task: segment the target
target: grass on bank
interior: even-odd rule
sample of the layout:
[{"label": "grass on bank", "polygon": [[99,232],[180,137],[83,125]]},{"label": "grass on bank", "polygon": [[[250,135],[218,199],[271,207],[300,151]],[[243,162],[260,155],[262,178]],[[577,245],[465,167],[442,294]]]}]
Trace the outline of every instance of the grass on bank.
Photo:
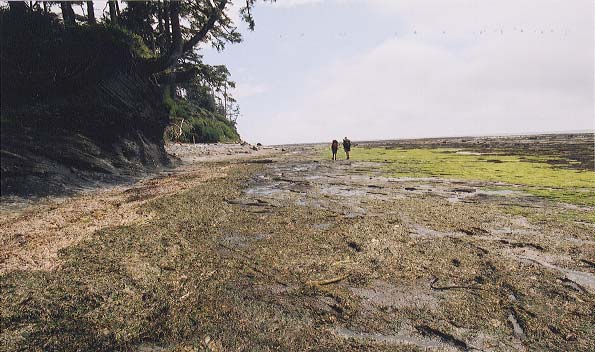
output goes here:
[{"label": "grass on bank", "polygon": [[595,172],[558,168],[547,163],[553,157],[547,156],[540,157],[530,156],[488,155],[468,152],[463,150],[447,148],[429,149],[396,149],[374,148],[358,148],[352,152],[352,159],[385,163],[384,167],[388,175],[399,177],[434,177],[507,183],[522,186],[523,191],[533,195],[566,203],[581,205],[595,206]]}]

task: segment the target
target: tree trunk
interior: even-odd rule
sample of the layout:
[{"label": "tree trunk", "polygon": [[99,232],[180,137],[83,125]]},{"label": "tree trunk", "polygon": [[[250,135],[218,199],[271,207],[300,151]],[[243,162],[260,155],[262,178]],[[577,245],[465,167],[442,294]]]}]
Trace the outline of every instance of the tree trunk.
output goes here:
[{"label": "tree trunk", "polygon": [[199,43],[205,39],[210,31],[214,28],[216,23],[220,18],[225,8],[228,3],[228,0],[219,0],[219,2],[212,10],[207,20],[203,25],[199,32],[194,35],[191,39],[184,43],[182,52],[186,52],[191,50]]},{"label": "tree trunk", "polygon": [[[182,53],[183,43],[180,24],[179,19],[179,15],[180,5],[178,1],[170,2],[170,13],[171,35],[171,42],[170,53],[174,53],[178,55],[178,59]],[[175,100],[177,97],[177,84],[172,78],[170,81],[170,85],[172,93],[172,96]]]},{"label": "tree trunk", "polygon": [[91,1],[86,1],[88,16],[88,23],[91,24],[96,24],[96,18],[95,18],[93,2]]},{"label": "tree trunk", "polygon": [[228,2],[228,0],[219,0],[219,2],[211,11],[207,20],[199,31],[189,40],[185,42],[182,41],[181,32],[179,22],[179,2],[172,2],[170,6],[170,15],[172,30],[172,46],[166,61],[165,62],[165,67],[173,67],[184,53],[193,50],[196,45],[207,37],[208,33],[212,30]]},{"label": "tree trunk", "polygon": [[139,6],[143,3],[135,1],[129,1],[128,4],[127,18],[127,22],[126,26],[129,28],[132,33],[140,34],[140,29],[139,22],[143,20],[139,16]]},{"label": "tree trunk", "polygon": [[171,51],[176,55],[181,56],[182,52],[183,44],[179,16],[180,5],[178,1],[171,2],[170,9],[171,33],[172,39]]},{"label": "tree trunk", "polygon": [[168,1],[164,1],[164,14],[163,14],[165,30],[165,48],[164,53],[171,48],[171,37],[170,16],[170,8],[169,3]]},{"label": "tree trunk", "polygon": [[43,5],[44,13],[47,14],[48,12],[47,2],[45,1],[43,1]]},{"label": "tree trunk", "polygon": [[166,48],[164,44],[164,40],[165,40],[164,36],[163,15],[163,5],[161,1],[160,0],[156,3],[158,4],[157,12],[157,16],[158,20],[157,25],[158,37],[157,35],[158,41],[158,46],[161,54],[165,51],[164,48]]},{"label": "tree trunk", "polygon": [[63,1],[59,4],[61,4],[62,15],[65,28],[66,27],[71,27],[75,26],[75,14],[72,7],[72,3],[68,1]]},{"label": "tree trunk", "polygon": [[227,117],[227,83],[225,83],[224,88],[224,93],[223,91],[224,99],[224,116]]},{"label": "tree trunk", "polygon": [[108,1],[110,16],[110,21],[112,25],[117,25],[117,22],[116,5],[114,1],[115,0],[110,0]]},{"label": "tree trunk", "polygon": [[157,3],[157,8],[158,6],[157,13],[157,20],[158,18],[157,24],[158,32],[161,34],[163,34],[163,6],[161,2],[161,1],[158,0]]}]

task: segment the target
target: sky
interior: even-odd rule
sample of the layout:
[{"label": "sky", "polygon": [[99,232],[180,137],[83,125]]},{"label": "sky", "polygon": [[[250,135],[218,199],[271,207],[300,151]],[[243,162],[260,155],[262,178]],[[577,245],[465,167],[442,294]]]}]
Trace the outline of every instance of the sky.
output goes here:
[{"label": "sky", "polygon": [[353,140],[364,140],[473,135],[487,135],[584,130],[592,130],[595,124],[594,89],[594,25],[595,3],[591,0],[407,0],[278,0],[275,4],[259,3],[253,12],[256,22],[255,32],[248,31],[245,25],[238,25],[245,37],[242,43],[228,46],[222,53],[207,47],[201,49],[206,63],[227,65],[237,86],[234,93],[243,114],[238,120],[238,129],[244,139],[252,143],[275,144],[331,141],[348,136]]}]

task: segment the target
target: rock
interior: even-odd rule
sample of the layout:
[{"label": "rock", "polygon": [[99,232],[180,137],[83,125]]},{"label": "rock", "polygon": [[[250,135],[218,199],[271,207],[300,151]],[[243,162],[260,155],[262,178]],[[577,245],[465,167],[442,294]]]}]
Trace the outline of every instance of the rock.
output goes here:
[{"label": "rock", "polygon": [[354,241],[348,241],[347,243],[349,248],[350,248],[356,251],[357,252],[361,252],[362,250],[362,246]]}]

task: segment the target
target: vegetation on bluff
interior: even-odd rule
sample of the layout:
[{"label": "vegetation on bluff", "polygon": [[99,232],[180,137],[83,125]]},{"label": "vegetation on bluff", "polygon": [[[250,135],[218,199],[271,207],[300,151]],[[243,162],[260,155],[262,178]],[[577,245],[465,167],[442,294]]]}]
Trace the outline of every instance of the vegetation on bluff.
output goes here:
[{"label": "vegetation on bluff", "polygon": [[[171,130],[178,126],[179,133],[169,133],[167,138],[182,141],[224,141],[240,140],[234,125],[240,111],[230,92],[235,84],[229,80],[230,72],[223,66],[210,66],[203,63],[202,58],[194,49],[200,42],[208,42],[220,50],[227,44],[241,42],[241,37],[226,13],[228,1],[222,0],[214,4],[208,1],[190,2],[127,2],[126,7],[120,10],[118,2],[109,2],[111,12],[98,21],[89,9],[87,18],[74,13],[73,3],[62,3],[59,11],[54,11],[52,5],[28,4],[24,2],[10,3],[10,8],[2,9],[2,40],[3,122],[8,123],[15,120],[23,121],[7,111],[16,106],[31,106],[48,99],[59,99],[79,95],[80,91],[99,84],[108,77],[131,73],[153,80],[160,89],[164,107],[169,111]],[[92,118],[77,113],[77,118],[84,125],[94,122]],[[119,96],[124,104],[135,104],[127,97]],[[77,121],[67,120],[61,127],[71,126]],[[249,11],[243,18],[253,24]],[[248,2],[243,12],[254,4]],[[42,121],[47,122],[48,118],[42,117]]]},{"label": "vegetation on bluff", "polygon": [[[95,18],[93,2],[86,2],[88,10],[81,15],[76,2],[11,2],[0,9],[2,52],[0,56],[2,89],[1,116],[2,132],[2,193],[47,194],[68,188],[66,184],[84,184],[83,180],[94,180],[133,175],[170,163],[164,148],[164,140],[191,142],[240,141],[234,124],[240,111],[231,94],[234,84],[226,67],[204,64],[197,50],[200,44],[209,44],[222,51],[226,44],[242,41],[231,18],[229,0],[201,1],[108,2],[110,12]],[[242,18],[253,28],[253,21],[249,11],[255,1],[248,1],[241,10]]]}]

